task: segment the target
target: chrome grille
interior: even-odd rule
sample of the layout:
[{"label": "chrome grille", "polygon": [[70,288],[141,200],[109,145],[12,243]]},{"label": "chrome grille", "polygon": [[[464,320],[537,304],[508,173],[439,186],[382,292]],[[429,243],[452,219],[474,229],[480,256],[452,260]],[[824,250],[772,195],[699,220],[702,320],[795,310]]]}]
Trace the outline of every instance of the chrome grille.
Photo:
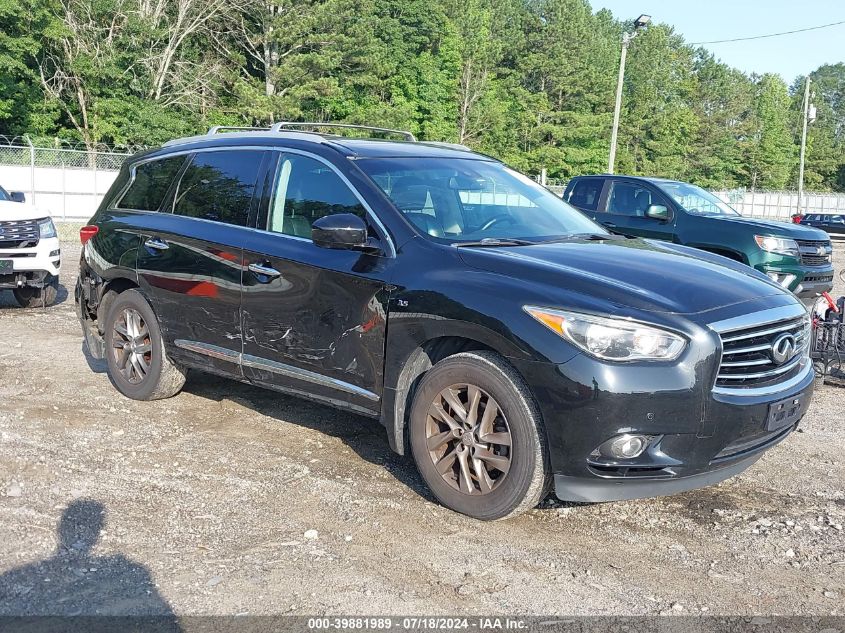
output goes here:
[{"label": "chrome grille", "polygon": [[40,235],[37,220],[21,220],[17,221],[0,221],[0,248],[24,248],[36,246],[38,244]]},{"label": "chrome grille", "polygon": [[832,247],[830,241],[817,241],[797,240],[799,248],[800,257],[802,264],[809,266],[824,266],[831,264],[832,254]]},{"label": "chrome grille", "polygon": [[[774,321],[769,321],[737,328],[719,331],[723,348],[716,386],[722,388],[745,389],[752,387],[774,386],[796,375],[803,369],[809,343],[810,317],[798,307],[790,316]],[[785,351],[786,355],[781,358],[778,352]],[[791,350],[787,342],[792,342]]]}]

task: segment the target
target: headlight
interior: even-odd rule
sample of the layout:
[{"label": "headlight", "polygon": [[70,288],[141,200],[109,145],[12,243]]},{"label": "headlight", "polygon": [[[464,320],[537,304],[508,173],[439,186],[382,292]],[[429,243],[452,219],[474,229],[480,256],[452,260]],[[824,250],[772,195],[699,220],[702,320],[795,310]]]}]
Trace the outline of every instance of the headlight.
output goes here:
[{"label": "headlight", "polygon": [[762,250],[773,253],[778,254],[795,257],[799,257],[799,248],[797,242],[793,239],[768,236],[754,235],[757,244]]},{"label": "headlight", "polygon": [[56,237],[57,233],[56,228],[51,218],[47,218],[39,221],[38,223],[40,238],[44,239]]},{"label": "headlight", "polygon": [[660,360],[667,361],[676,359],[686,346],[686,339],[679,335],[658,328],[620,319],[610,318],[530,306],[524,306],[525,311],[550,329],[592,356],[611,361]]}]

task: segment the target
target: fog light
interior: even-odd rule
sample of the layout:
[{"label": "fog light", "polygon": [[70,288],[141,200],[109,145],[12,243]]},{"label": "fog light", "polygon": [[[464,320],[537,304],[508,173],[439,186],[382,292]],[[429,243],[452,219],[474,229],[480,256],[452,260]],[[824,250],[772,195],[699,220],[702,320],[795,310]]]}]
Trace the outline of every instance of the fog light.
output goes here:
[{"label": "fog light", "polygon": [[796,279],[796,276],[792,274],[782,274],[773,272],[766,273],[769,278],[783,287],[788,288],[791,283]]},{"label": "fog light", "polygon": [[611,454],[615,457],[629,459],[637,457],[643,452],[647,445],[647,440],[644,436],[632,435],[623,435],[613,440],[609,446]]},{"label": "fog light", "polygon": [[599,446],[592,452],[590,457],[594,459],[605,460],[629,460],[634,459],[642,455],[645,451],[655,440],[655,436],[649,435],[625,433],[618,435],[607,440]]}]

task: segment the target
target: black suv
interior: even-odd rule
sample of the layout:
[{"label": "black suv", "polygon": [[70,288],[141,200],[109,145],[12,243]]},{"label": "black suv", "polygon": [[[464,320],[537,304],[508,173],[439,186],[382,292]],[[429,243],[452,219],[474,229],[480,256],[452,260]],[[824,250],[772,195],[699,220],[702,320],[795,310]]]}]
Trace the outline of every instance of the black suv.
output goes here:
[{"label": "black suv", "polygon": [[352,138],[292,130],[279,123],[269,130],[216,133],[178,140],[129,159],[81,238],[84,242],[76,300],[87,344],[94,357],[106,358],[112,383],[127,397],[144,400],[174,396],[183,385],[187,369],[197,369],[305,397],[380,419],[395,452],[411,452],[425,482],[444,505],[480,519],[497,519],[535,506],[552,483],[559,499],[579,501],[607,501],[667,494],[715,483],[743,471],[797,427],[813,392],[813,370],[808,358],[809,318],[795,296],[750,267],[680,245],[614,236],[545,189],[493,159],[445,144]]}]

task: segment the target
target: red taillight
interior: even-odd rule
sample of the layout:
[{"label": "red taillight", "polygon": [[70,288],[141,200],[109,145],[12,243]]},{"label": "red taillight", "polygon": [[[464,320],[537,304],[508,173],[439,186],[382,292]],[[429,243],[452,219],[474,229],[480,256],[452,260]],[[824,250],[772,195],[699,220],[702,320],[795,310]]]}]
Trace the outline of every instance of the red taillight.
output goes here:
[{"label": "red taillight", "polygon": [[792,222],[796,224],[800,224],[803,217],[804,216],[800,215],[797,214],[792,216]]},{"label": "red taillight", "polygon": [[81,228],[80,231],[80,240],[83,245],[98,233],[100,227],[93,225],[89,225]]}]

